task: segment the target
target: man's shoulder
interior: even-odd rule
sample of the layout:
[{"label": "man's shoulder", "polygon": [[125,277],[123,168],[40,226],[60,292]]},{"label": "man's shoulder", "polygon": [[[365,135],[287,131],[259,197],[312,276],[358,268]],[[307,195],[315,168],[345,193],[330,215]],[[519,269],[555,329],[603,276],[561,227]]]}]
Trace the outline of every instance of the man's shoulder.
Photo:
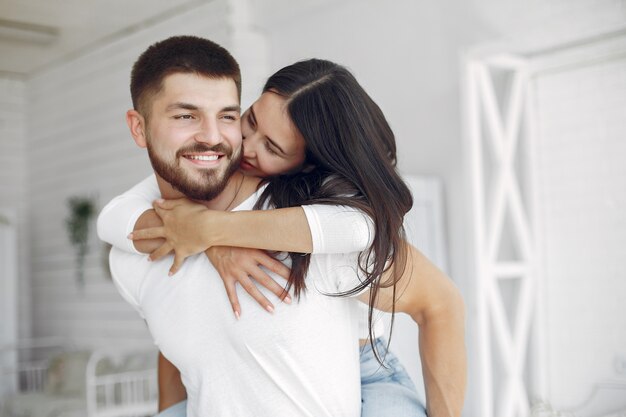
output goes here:
[{"label": "man's shoulder", "polygon": [[147,256],[126,252],[117,248],[112,247],[109,257],[109,261],[111,276],[116,287],[125,300],[131,304],[139,313],[143,315],[140,305],[140,294],[141,288],[150,268],[150,263],[147,259]]},{"label": "man's shoulder", "polygon": [[142,272],[148,273],[151,263],[147,261],[147,256],[142,254],[135,254],[113,247],[110,252],[109,259],[110,268],[113,279],[126,275],[130,273],[135,274]]}]

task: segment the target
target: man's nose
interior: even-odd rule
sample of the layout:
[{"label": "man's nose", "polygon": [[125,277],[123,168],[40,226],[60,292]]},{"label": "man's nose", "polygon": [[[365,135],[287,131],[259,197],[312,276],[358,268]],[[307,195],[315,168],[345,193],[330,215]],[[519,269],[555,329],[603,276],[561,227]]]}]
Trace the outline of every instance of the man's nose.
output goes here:
[{"label": "man's nose", "polygon": [[201,142],[205,143],[214,144],[220,143],[222,141],[222,137],[217,122],[208,120],[204,120],[201,124],[199,130],[194,137],[197,142]]}]

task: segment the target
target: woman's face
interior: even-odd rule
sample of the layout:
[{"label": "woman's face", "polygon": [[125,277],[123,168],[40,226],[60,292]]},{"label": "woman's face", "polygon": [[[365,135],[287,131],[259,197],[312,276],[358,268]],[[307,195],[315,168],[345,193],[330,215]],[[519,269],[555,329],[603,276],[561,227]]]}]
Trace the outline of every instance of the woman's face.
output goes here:
[{"label": "woman's face", "polygon": [[262,177],[271,176],[300,170],[305,160],[305,141],[293,124],[288,114],[285,106],[286,100],[277,94],[270,92],[266,92],[243,114],[241,127],[243,138],[243,155],[240,168],[245,174]]}]

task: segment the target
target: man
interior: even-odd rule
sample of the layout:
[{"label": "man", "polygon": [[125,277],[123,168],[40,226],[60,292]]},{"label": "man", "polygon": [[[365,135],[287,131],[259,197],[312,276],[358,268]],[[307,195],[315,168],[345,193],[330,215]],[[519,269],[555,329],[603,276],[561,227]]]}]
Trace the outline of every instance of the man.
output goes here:
[{"label": "man", "polygon": [[[246,312],[245,319],[237,321],[230,313],[230,304],[215,270],[205,256],[195,256],[188,259],[176,279],[167,277],[171,259],[149,262],[146,258],[113,249],[111,255],[112,276],[121,294],[145,319],[160,350],[180,371],[188,396],[188,416],[360,416],[357,308],[357,300],[324,296],[321,292],[337,292],[357,285],[344,282],[345,288],[338,288],[329,271],[343,267],[354,268],[357,262],[356,254],[326,256],[311,264],[307,278],[319,291],[308,291],[286,311],[284,305],[278,305],[272,315],[254,307],[252,299],[241,299],[242,307]],[[131,86],[134,108],[127,113],[127,121],[132,135],[138,146],[147,148],[162,197],[169,199],[187,196],[215,210],[251,210],[256,202],[259,179],[236,173],[241,153],[241,134],[239,124],[240,75],[237,64],[226,50],[207,40],[190,37],[176,37],[157,43],[144,52],[133,68]]]}]

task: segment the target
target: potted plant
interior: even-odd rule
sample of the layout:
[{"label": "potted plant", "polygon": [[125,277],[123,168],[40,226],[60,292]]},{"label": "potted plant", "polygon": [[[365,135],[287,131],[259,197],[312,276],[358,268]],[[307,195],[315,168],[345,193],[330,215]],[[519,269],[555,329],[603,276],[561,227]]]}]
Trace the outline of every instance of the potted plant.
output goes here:
[{"label": "potted plant", "polygon": [[76,252],[77,278],[77,283],[81,288],[84,284],[84,271],[85,257],[88,251],[88,243],[90,223],[96,212],[95,202],[93,197],[89,197],[73,196],[68,199],[68,204],[70,212],[69,216],[65,219],[69,240]]}]

